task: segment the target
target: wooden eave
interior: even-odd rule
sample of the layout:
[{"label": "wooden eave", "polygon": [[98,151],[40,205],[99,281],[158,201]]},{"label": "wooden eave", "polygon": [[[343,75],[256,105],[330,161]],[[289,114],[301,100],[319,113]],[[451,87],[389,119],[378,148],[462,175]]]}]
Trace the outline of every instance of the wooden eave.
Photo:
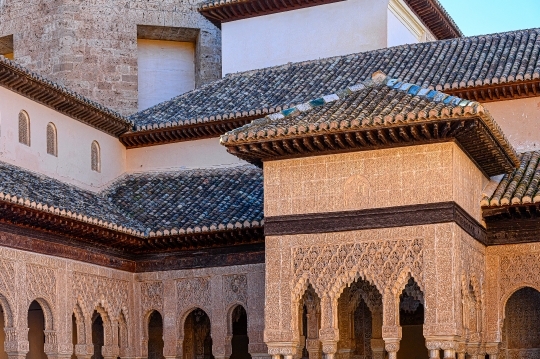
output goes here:
[{"label": "wooden eave", "polygon": [[491,176],[511,172],[516,165],[507,152],[492,135],[490,131],[478,117],[453,119],[451,118],[438,121],[418,121],[390,126],[381,126],[363,127],[355,130],[343,131],[331,131],[310,133],[289,137],[266,138],[259,141],[241,141],[230,143],[224,142],[228,152],[240,158],[257,165],[264,161],[300,157],[312,156],[353,151],[372,150],[384,148],[398,147],[441,142],[456,141],[487,176]]},{"label": "wooden eave", "polygon": [[132,259],[136,259],[136,255],[177,252],[196,249],[256,243],[263,241],[263,233],[262,226],[245,228],[233,228],[225,230],[198,232],[174,235],[147,237],[136,236],[122,231],[111,229],[81,221],[68,217],[31,208],[7,201],[0,201],[0,223],[9,224],[31,229],[59,236],[63,244],[78,246],[88,246],[109,252],[115,255],[127,256]]},{"label": "wooden eave", "polygon": [[481,102],[492,102],[508,100],[528,98],[540,96],[540,78],[537,79],[521,80],[509,82],[483,85],[479,84],[474,86],[458,88],[450,88],[442,90],[444,93],[470,100]]},{"label": "wooden eave", "polygon": [[221,23],[270,14],[320,5],[342,1],[345,0],[245,0],[243,1],[231,2],[217,6],[213,5],[199,8],[199,12],[220,29]]},{"label": "wooden eave", "polygon": [[462,33],[456,25],[440,6],[440,5],[432,0],[405,0],[408,6],[413,10],[426,26],[438,40],[462,37]]},{"label": "wooden eave", "polygon": [[98,108],[47,83],[34,78],[25,72],[0,61],[0,85],[12,91],[50,108],[58,112],[84,123],[113,136],[117,137],[131,128],[131,124],[123,118],[114,115]]},{"label": "wooden eave", "polygon": [[219,120],[188,125],[170,127],[166,127],[150,130],[124,133],[120,137],[120,141],[128,148],[136,148],[170,143],[218,137],[227,132],[247,124],[253,120],[260,117],[260,115],[256,116],[250,116],[232,119],[233,120]]},{"label": "wooden eave", "polygon": [[[336,2],[344,0],[242,0],[240,1],[231,1],[221,4],[209,3],[211,4],[204,4],[199,8],[199,12],[219,28],[221,23],[270,14]],[[444,11],[441,7],[432,0],[406,0],[406,2],[428,28],[439,40],[453,38],[461,37],[462,33],[456,25]]]}]

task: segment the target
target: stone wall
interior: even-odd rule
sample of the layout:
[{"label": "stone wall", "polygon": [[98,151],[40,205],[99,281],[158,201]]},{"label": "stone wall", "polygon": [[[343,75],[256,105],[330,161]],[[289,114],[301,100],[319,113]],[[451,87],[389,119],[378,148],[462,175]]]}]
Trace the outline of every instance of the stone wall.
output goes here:
[{"label": "stone wall", "polygon": [[137,112],[137,25],[143,25],[168,28],[169,32],[179,33],[187,29],[196,44],[195,75],[196,87],[221,77],[221,35],[219,30],[196,11],[198,1],[94,0],[90,1],[38,0],[0,0],[0,37],[13,35],[15,58],[17,62],[104,105],[126,114]]}]

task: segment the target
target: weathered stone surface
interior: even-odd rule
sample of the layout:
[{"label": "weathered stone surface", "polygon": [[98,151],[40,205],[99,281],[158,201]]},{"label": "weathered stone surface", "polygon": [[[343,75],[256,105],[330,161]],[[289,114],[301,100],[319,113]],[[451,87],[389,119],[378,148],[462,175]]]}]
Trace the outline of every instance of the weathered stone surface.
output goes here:
[{"label": "weathered stone surface", "polygon": [[65,1],[14,0],[0,3],[0,37],[12,35],[16,61],[25,66],[87,97],[127,115],[137,111],[137,24],[163,28],[162,33],[187,34],[196,44],[196,87],[221,77],[221,57],[220,30],[196,11],[198,1],[161,1],[157,2],[121,0]]}]

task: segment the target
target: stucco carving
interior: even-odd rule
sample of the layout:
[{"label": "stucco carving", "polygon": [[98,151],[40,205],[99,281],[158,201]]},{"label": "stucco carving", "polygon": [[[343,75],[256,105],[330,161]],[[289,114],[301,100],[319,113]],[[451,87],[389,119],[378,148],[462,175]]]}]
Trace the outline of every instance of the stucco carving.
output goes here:
[{"label": "stucco carving", "polygon": [[56,274],[54,269],[32,264],[27,264],[26,268],[27,284],[27,294],[29,302],[30,302],[38,298],[45,298],[52,307],[56,301]]},{"label": "stucco carving", "polygon": [[210,306],[211,301],[210,284],[210,277],[198,277],[183,279],[177,281],[178,305],[179,314],[182,315],[184,310],[190,307],[201,307],[207,311]]},{"label": "stucco carving", "polygon": [[247,284],[247,279],[246,275],[242,274],[234,274],[234,275],[223,276],[223,287],[224,295],[226,303],[240,302],[247,306],[248,293]]},{"label": "stucco carving", "polygon": [[141,283],[141,303],[144,314],[145,313],[152,309],[155,309],[161,311],[163,306],[163,282],[159,281],[160,282],[145,282]]}]

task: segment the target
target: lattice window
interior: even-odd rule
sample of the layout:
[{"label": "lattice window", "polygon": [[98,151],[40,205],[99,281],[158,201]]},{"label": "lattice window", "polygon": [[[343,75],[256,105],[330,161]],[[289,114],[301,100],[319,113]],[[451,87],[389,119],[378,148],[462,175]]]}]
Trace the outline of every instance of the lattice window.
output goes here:
[{"label": "lattice window", "polygon": [[97,141],[93,141],[91,147],[91,168],[92,170],[97,172],[101,172],[101,162],[100,151],[100,147]]},{"label": "lattice window", "polygon": [[47,124],[47,134],[46,132],[47,140],[47,153],[57,157],[58,156],[57,141],[57,130],[55,125],[51,122]]},{"label": "lattice window", "polygon": [[26,111],[22,110],[19,114],[19,142],[28,146],[30,146],[30,119],[28,114]]}]

